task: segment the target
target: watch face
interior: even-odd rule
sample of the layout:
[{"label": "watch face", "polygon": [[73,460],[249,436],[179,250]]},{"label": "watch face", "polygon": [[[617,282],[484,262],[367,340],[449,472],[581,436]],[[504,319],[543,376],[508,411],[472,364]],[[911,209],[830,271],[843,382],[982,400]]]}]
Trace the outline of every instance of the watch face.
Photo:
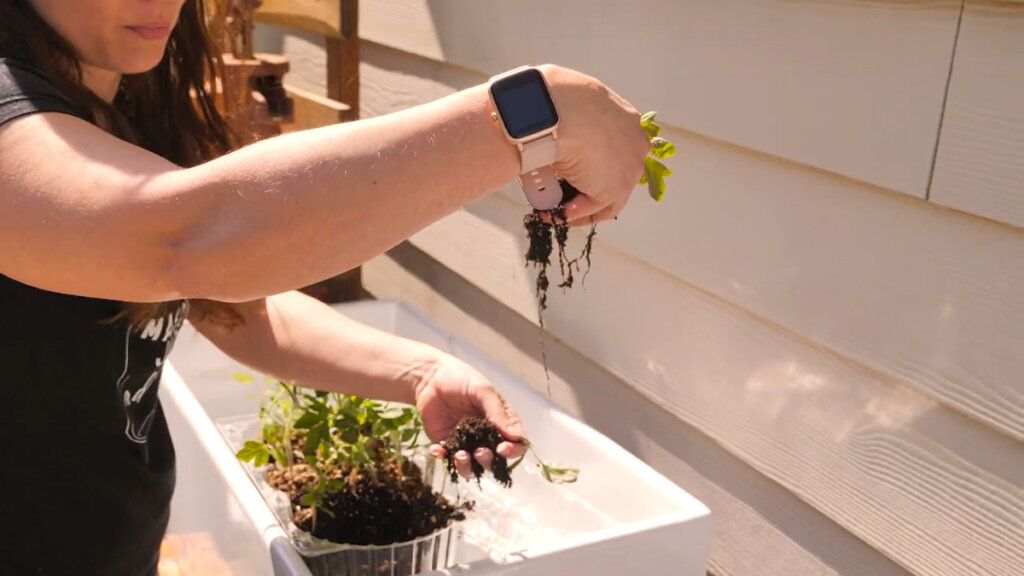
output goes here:
[{"label": "watch face", "polygon": [[497,110],[509,135],[513,138],[522,138],[554,126],[558,123],[557,113],[541,73],[534,69],[527,69],[522,72],[494,81],[490,88]]}]

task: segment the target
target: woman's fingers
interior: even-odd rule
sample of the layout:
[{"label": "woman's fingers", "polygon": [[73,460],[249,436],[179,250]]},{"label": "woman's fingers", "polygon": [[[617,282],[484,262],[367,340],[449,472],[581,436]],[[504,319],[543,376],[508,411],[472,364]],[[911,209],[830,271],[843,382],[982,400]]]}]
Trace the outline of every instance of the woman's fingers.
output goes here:
[{"label": "woman's fingers", "polygon": [[437,443],[429,445],[428,451],[432,457],[439,459],[442,459],[446,457],[446,452],[443,446]]},{"label": "woman's fingers", "polygon": [[491,450],[484,448],[477,448],[473,454],[474,459],[486,470],[490,470],[493,464],[494,456]]},{"label": "woman's fingers", "polygon": [[470,460],[470,456],[465,450],[460,450],[454,454],[454,462],[456,470],[461,477],[469,479],[474,477]]},{"label": "woman's fingers", "polygon": [[606,207],[594,214],[588,216],[575,219],[567,218],[567,225],[573,227],[590,225],[595,222],[615,219],[624,207],[624,204],[618,203]]},{"label": "woman's fingers", "polygon": [[506,458],[506,459],[513,460],[517,459],[523,455],[526,450],[526,446],[524,443],[516,442],[500,442],[497,447],[496,450],[499,455]]},{"label": "woman's fingers", "polygon": [[579,194],[565,205],[565,218],[569,223],[580,222],[589,219],[606,208],[605,204],[597,201],[591,197],[584,194]]},{"label": "woman's fingers", "polygon": [[[522,456],[526,449],[525,444],[507,441],[499,443],[496,449],[498,455],[510,460],[516,459]],[[457,473],[466,478],[473,478],[473,474],[469,455],[464,449],[455,453],[454,461]],[[486,470],[491,470],[494,460],[494,453],[486,448],[477,448],[473,454],[473,458]],[[438,459],[446,458],[446,450],[439,444],[433,444],[428,448],[429,454]]]},{"label": "woman's fingers", "polygon": [[485,418],[493,423],[504,438],[513,441],[520,441],[524,436],[524,428],[521,420],[516,411],[492,388],[488,386],[478,394],[480,407]]}]

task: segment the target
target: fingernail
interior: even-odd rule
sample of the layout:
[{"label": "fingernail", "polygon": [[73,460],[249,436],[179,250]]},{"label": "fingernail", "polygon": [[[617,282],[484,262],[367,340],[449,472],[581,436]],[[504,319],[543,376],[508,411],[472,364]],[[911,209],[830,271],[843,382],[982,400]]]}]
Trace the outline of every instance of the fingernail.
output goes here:
[{"label": "fingernail", "polygon": [[474,458],[478,459],[484,457],[486,454],[486,450],[483,448],[477,448],[474,452]]}]

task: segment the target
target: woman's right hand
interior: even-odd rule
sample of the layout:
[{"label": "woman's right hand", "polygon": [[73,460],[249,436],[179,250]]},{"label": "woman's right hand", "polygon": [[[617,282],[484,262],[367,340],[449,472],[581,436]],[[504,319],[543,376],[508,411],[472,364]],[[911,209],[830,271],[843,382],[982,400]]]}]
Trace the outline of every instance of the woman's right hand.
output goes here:
[{"label": "woman's right hand", "polygon": [[643,159],[649,151],[650,143],[640,125],[640,114],[631,104],[595,78],[569,69],[553,65],[538,66],[547,82],[559,114],[558,142],[559,146],[559,158],[555,165],[556,172],[576,187],[582,193],[567,203],[565,215],[571,225],[580,225],[613,218],[622,210],[643,173]]}]

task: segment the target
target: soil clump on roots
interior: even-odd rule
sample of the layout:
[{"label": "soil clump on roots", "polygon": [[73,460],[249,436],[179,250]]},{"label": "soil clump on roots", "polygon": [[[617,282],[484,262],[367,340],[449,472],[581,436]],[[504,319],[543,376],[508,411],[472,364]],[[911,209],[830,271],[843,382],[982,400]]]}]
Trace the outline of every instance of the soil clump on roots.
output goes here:
[{"label": "soil clump on roots", "polygon": [[484,469],[472,456],[477,448],[488,448],[494,455],[491,471],[496,481],[506,488],[511,487],[512,480],[507,459],[497,453],[497,445],[505,440],[491,421],[478,417],[464,417],[452,431],[444,443],[447,469],[453,482],[458,482],[459,477],[454,460],[456,452],[464,449],[470,456],[471,469],[478,482],[484,473]]}]

